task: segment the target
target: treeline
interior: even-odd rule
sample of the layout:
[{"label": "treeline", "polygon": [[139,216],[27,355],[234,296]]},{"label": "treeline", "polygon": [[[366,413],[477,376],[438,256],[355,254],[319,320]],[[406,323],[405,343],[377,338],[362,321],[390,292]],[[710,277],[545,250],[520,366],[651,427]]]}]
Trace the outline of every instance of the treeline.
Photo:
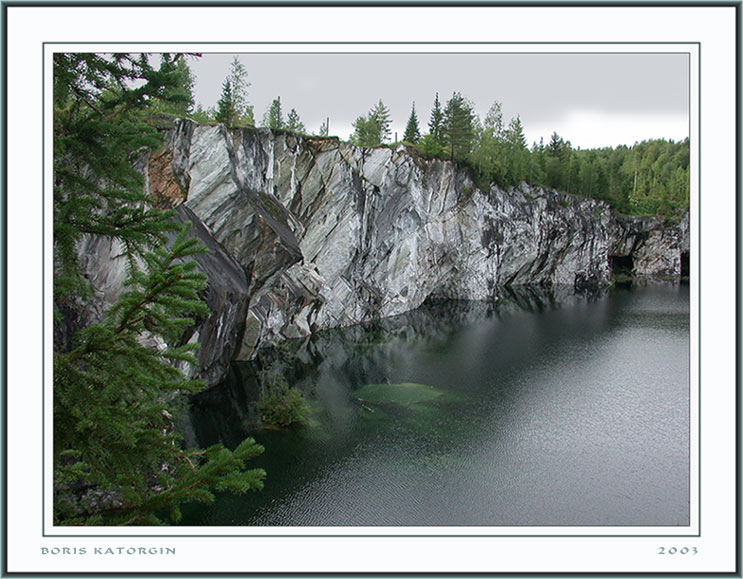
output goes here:
[{"label": "treeline", "polygon": [[[176,92],[183,98],[174,102],[171,98],[167,103],[159,103],[154,106],[153,111],[190,118],[202,124],[220,123],[232,128],[237,127],[256,127],[254,108],[248,101],[248,89],[251,83],[247,80],[248,74],[243,64],[235,57],[232,62],[228,73],[223,82],[221,95],[216,107],[203,108],[200,104],[195,104],[193,96],[194,79],[184,60],[180,61]],[[284,130],[303,134],[307,131],[296,109],[292,108],[285,119],[282,108],[281,97],[277,96],[265,112],[260,126],[274,130]],[[318,135],[328,136],[328,121],[321,126]]]},{"label": "treeline", "polygon": [[557,135],[553,134],[550,143],[546,146],[541,143],[534,146],[530,152],[530,162],[534,167],[531,182],[562,190],[572,194],[581,195],[605,201],[621,212],[634,215],[655,215],[669,218],[680,216],[688,210],[690,181],[689,164],[690,151],[688,138],[678,142],[659,140],[644,141],[631,147],[624,146],[585,150],[574,149]]},{"label": "treeline", "polygon": [[[474,104],[456,91],[446,103],[442,103],[436,93],[426,131],[422,132],[414,102],[401,141],[414,145],[423,157],[447,159],[468,165],[479,188],[487,190],[492,182],[504,188],[515,185],[522,181],[604,201],[623,214],[677,217],[689,209],[689,141],[674,142],[659,139],[613,148],[587,149],[573,148],[570,142],[554,132],[547,144],[542,141],[528,145],[521,120],[518,116],[505,123],[500,102],[494,102],[483,120],[476,114]],[[167,113],[190,117],[200,123],[222,123],[229,127],[256,126],[253,108],[248,102],[247,91],[250,84],[244,67],[235,56],[222,87],[222,94],[216,108],[203,109],[195,105],[192,94],[193,80],[184,61],[179,61],[178,69],[179,89],[174,89]],[[391,112],[381,99],[367,113],[356,118],[349,140],[359,147],[376,147],[391,141]],[[306,134],[306,129],[295,108],[284,119],[281,98],[277,96],[265,112],[260,127]],[[316,135],[329,136],[327,119]]]},{"label": "treeline", "polygon": [[[689,140],[676,142],[663,140],[644,141],[631,147],[624,147],[578,150],[555,132],[547,145],[542,140],[528,148],[521,119],[517,116],[504,124],[500,103],[494,102],[483,121],[475,114],[473,104],[456,92],[443,107],[436,93],[428,125],[428,132],[422,136],[414,103],[405,130],[403,141],[415,145],[421,154],[428,158],[444,158],[463,163],[469,166],[478,185],[486,190],[492,182],[504,187],[516,185],[522,181],[605,201],[620,212],[637,215],[679,216],[689,209]],[[389,138],[390,112],[381,100],[365,116],[357,118],[351,140],[356,145],[368,147],[381,145]]]}]

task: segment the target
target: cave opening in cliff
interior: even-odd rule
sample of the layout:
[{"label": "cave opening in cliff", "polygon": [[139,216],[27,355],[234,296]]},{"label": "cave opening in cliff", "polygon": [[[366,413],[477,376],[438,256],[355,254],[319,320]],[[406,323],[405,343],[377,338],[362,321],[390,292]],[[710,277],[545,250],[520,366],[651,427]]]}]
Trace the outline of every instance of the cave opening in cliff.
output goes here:
[{"label": "cave opening in cliff", "polygon": [[682,278],[689,278],[690,274],[689,251],[684,251],[686,252],[681,252],[680,259],[680,274]]},{"label": "cave opening in cliff", "polygon": [[614,255],[609,257],[609,264],[611,271],[612,278],[616,284],[631,284],[632,280],[634,265],[632,255]]}]

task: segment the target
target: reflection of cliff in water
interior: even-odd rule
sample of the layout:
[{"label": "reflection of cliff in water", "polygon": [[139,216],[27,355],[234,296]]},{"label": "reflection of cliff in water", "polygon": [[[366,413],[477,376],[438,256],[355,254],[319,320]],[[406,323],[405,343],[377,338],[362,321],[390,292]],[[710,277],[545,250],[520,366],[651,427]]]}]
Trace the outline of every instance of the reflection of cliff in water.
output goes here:
[{"label": "reflection of cliff in water", "polygon": [[323,352],[329,342],[336,344],[339,340],[353,348],[361,347],[366,344],[393,343],[400,340],[425,339],[431,342],[442,341],[461,328],[485,319],[506,316],[519,312],[540,313],[579,303],[590,303],[608,295],[609,289],[598,289],[577,293],[569,286],[535,287],[509,287],[498,301],[430,300],[417,309],[400,315],[344,328],[333,329],[319,332],[302,341],[296,351],[300,357]]},{"label": "reflection of cliff in water", "polygon": [[[350,328],[326,331],[263,353],[253,364],[234,364],[229,381],[195,398],[192,413],[195,439],[202,448],[219,441],[230,447],[252,435],[266,450],[250,464],[268,472],[264,491],[240,496],[220,496],[214,506],[195,509],[184,515],[185,524],[232,525],[689,525],[689,287],[681,284],[613,289],[606,295],[537,290],[511,293],[497,303],[454,301],[431,302],[408,314]],[[286,429],[256,428],[253,405],[260,387],[256,377],[279,365],[288,383],[302,390],[309,408],[307,425]]]},{"label": "reflection of cliff in water", "polygon": [[[255,407],[261,388],[260,370],[269,367],[279,367],[290,384],[300,389],[308,400],[317,400],[327,409],[337,414],[336,419],[353,412],[353,388],[368,384],[405,381],[410,379],[402,370],[413,351],[423,348],[435,356],[438,351],[445,352],[454,336],[466,328],[485,321],[496,322],[497,330],[489,335],[488,340],[528,342],[530,346],[526,350],[537,356],[541,341],[539,336],[530,335],[530,314],[542,313],[594,302],[605,296],[609,290],[601,289],[577,293],[568,286],[511,288],[496,302],[441,300],[430,300],[417,309],[401,315],[352,326],[321,331],[301,340],[287,340],[278,347],[264,349],[255,361],[233,362],[227,377],[222,383],[192,398],[191,423],[187,428],[187,442],[192,445],[197,439],[201,445],[217,441],[209,433],[219,432],[219,441],[229,446],[238,444],[246,435],[260,426],[260,417]],[[516,368],[529,363],[529,355],[519,354],[519,359],[513,359],[510,347],[495,354],[502,364]],[[600,331],[602,316],[592,320]],[[473,348],[488,347],[484,344],[474,344]],[[560,327],[567,332],[571,332],[570,327]]]}]

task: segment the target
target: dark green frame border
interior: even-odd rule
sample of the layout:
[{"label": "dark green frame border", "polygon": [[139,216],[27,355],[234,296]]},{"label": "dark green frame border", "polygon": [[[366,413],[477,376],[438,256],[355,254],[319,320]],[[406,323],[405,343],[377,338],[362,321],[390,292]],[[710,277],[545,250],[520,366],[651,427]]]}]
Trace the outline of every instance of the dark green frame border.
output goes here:
[{"label": "dark green frame border", "polygon": [[[590,535],[586,534],[564,535],[534,534],[461,534],[454,535],[430,534],[360,534],[347,535],[322,533],[316,535],[296,534],[211,534],[207,535],[193,534],[134,534],[128,535],[106,534],[46,534],[43,520],[46,507],[45,496],[42,488],[42,519],[41,524],[43,537],[70,538],[100,538],[107,537],[130,538],[134,539],[143,537],[150,538],[221,538],[229,537],[242,538],[305,538],[312,539],[345,538],[461,538],[580,538],[659,538],[670,537],[697,538],[701,536],[702,527],[701,510],[701,491],[702,485],[701,450],[701,335],[698,346],[698,417],[698,471],[698,533],[693,535],[685,534],[671,534],[655,535],[651,534],[629,535]],[[697,53],[698,81],[698,128],[701,128],[701,54],[702,48],[700,42],[686,42],[682,41],[672,42],[543,42],[479,42],[475,41],[453,42],[413,42],[409,41],[397,42],[366,42],[356,41],[342,42],[338,41],[326,42],[319,41],[307,42],[292,41],[288,42],[273,41],[267,42],[194,42],[190,43],[182,42],[138,42],[134,43],[103,41],[99,42],[91,41],[80,42],[72,41],[42,42],[42,91],[45,92],[45,83],[46,73],[44,60],[47,46],[72,44],[77,45],[100,45],[109,44],[124,45],[129,44],[144,45],[161,45],[175,46],[180,44],[189,45],[244,45],[248,46],[293,45],[311,46],[316,45],[348,46],[361,45],[367,46],[382,45],[410,46],[441,45],[463,46],[472,45],[490,46],[507,45],[548,45],[552,46],[567,45],[580,45],[591,46],[610,45],[614,46],[659,45],[665,46],[684,45],[696,45],[698,49]],[[701,142],[698,146],[698,203],[697,228],[698,234],[697,257],[698,299],[699,303],[698,320],[698,330],[701,330],[701,232]],[[45,477],[45,465],[46,459],[44,443],[46,400],[44,394],[46,379],[44,362],[45,356],[44,348],[46,340],[46,331],[44,321],[46,317],[46,303],[42,300],[42,472],[42,481]],[[46,227],[43,210],[46,202],[46,192],[42,189],[42,285],[46,287],[45,270],[45,259]],[[45,114],[45,101],[42,105],[42,176],[46,173],[44,154],[46,144],[45,139],[47,120]],[[622,54],[621,51],[594,52],[584,53],[551,51],[547,54]],[[488,3],[479,4],[466,2],[460,6],[493,6]],[[688,54],[691,80],[691,67],[692,53],[679,51],[678,54]],[[216,3],[208,7],[226,6],[235,7],[235,4],[222,4]],[[691,137],[692,119],[690,113],[689,118],[689,137]],[[307,6],[301,2],[296,4],[283,4],[283,6]],[[137,8],[138,4],[122,4],[121,6]],[[201,529],[205,527],[176,527],[182,529]],[[595,528],[599,529],[606,526],[585,526],[580,528]],[[655,54],[647,51],[633,54]],[[689,478],[691,483],[692,472],[690,464]],[[690,80],[689,97],[693,88]],[[626,6],[630,3],[621,3],[617,6]],[[712,2],[703,6],[716,6]],[[374,3],[370,6],[379,6],[381,3]],[[693,418],[689,415],[689,427]],[[7,51],[3,57],[7,62]],[[659,53],[673,53],[667,50]],[[528,54],[541,54],[535,51]],[[365,51],[364,55],[374,53]],[[529,528],[537,528],[540,526],[529,526]],[[556,4],[545,4],[550,7]],[[698,137],[701,141],[701,130]],[[727,3],[722,6],[731,7]],[[524,8],[524,3],[518,5]],[[736,107],[741,107],[739,101]],[[645,7],[649,4],[640,4]],[[190,7],[195,5],[185,4]],[[161,6],[173,6],[167,4]],[[242,528],[236,525],[236,529]],[[27,6],[32,4],[23,4]],[[659,4],[663,6],[668,4]],[[7,107],[5,112],[7,116]]]}]

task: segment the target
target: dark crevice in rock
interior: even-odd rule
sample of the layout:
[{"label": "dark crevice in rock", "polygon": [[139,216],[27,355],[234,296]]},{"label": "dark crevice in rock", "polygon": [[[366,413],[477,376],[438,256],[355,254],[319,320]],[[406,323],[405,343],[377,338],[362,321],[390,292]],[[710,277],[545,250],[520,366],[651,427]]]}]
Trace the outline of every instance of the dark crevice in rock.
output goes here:
[{"label": "dark crevice in rock", "polygon": [[682,251],[680,255],[680,276],[683,278],[688,278],[690,275],[690,253],[687,251]]}]

